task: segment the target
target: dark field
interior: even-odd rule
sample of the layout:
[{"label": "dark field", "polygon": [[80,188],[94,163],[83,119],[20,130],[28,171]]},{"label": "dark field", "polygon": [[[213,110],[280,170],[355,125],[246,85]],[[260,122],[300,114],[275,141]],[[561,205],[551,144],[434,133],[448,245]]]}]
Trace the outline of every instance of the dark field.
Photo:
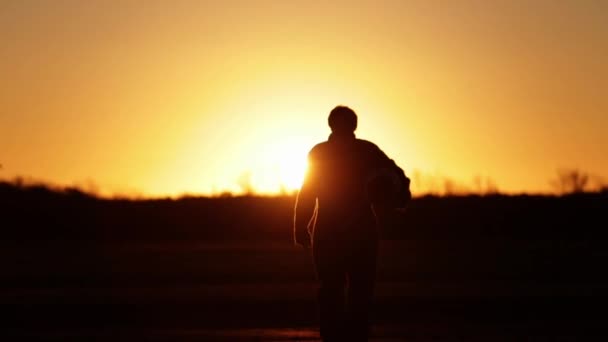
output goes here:
[{"label": "dark field", "polygon": [[[176,201],[100,201],[77,192],[57,193],[42,188],[25,189],[3,184],[0,195],[3,236],[0,272],[3,341],[21,340],[186,341],[217,341],[318,340],[315,295],[315,279],[309,255],[291,245],[291,198],[253,198],[187,199]],[[373,320],[375,341],[599,341],[608,337],[606,218],[608,201],[605,193],[562,197],[506,196],[414,199],[405,218],[384,227]]]}]

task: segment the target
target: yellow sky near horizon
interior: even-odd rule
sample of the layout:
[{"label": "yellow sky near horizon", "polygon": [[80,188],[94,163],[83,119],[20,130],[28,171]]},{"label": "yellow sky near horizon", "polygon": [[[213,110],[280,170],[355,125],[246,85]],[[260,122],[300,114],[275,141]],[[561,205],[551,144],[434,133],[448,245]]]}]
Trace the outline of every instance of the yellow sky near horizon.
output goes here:
[{"label": "yellow sky near horizon", "polygon": [[418,181],[411,185],[416,193],[433,190],[444,176],[471,187],[476,176],[488,177],[505,192],[549,192],[558,168],[578,168],[608,181],[608,30],[608,1],[340,1],[336,2],[232,1],[145,1],[55,1],[0,1],[0,180],[21,175],[58,184],[96,184],[105,193],[134,193],[153,196],[240,191],[239,180],[248,173],[256,191],[270,193],[297,186],[307,151],[330,134],[325,120],[335,104],[350,105],[359,115],[358,137],[374,141]]}]

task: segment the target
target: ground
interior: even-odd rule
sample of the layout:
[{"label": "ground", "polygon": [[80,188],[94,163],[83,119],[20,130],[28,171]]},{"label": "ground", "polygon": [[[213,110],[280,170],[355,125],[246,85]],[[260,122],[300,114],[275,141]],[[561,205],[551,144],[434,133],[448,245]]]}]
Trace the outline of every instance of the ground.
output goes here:
[{"label": "ground", "polygon": [[[4,243],[1,263],[3,288],[1,300],[6,314],[4,331],[11,340],[206,341],[318,341],[315,295],[316,284],[309,254],[296,248],[289,242],[206,242],[102,243],[30,241]],[[604,330],[607,282],[590,261],[604,256],[600,243],[594,241],[563,243],[556,250],[556,242],[544,241],[486,240],[386,241],[382,244],[374,311],[373,341],[502,341],[591,340],[608,335]],[[578,262],[568,264],[571,255],[578,255]]]}]

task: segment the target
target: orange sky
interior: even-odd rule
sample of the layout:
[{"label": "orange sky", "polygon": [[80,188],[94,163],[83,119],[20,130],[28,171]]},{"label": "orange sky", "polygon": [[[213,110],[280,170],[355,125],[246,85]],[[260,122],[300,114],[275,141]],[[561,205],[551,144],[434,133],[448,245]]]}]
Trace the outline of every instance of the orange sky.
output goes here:
[{"label": "orange sky", "polygon": [[436,189],[444,176],[471,187],[475,176],[489,177],[505,192],[550,192],[549,182],[559,168],[579,168],[608,180],[608,43],[608,1],[346,1],[342,2],[238,1],[6,1],[0,7],[0,178],[27,177],[65,185],[95,183],[104,194],[178,195],[184,192],[210,194],[226,190],[239,191],[238,180],[248,173],[256,190],[275,193],[283,182],[289,189],[297,185],[308,149],[328,136],[326,117],[335,104],[349,105],[359,113],[358,136],[375,142],[417,180],[412,186],[417,193]]}]

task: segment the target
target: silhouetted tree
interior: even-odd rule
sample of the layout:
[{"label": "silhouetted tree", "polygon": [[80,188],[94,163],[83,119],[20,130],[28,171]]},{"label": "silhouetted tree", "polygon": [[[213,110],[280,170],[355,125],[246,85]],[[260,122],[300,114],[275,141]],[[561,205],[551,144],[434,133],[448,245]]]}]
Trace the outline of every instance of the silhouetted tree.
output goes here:
[{"label": "silhouetted tree", "polygon": [[467,186],[452,179],[447,177],[444,177],[443,182],[443,194],[446,196],[454,196],[463,195],[471,193],[471,188],[470,190]]},{"label": "silhouetted tree", "polygon": [[473,179],[474,188],[477,193],[481,195],[494,195],[499,193],[498,187],[494,181],[489,177],[483,177],[477,174]]},{"label": "silhouetted tree", "polygon": [[556,172],[558,173],[557,178],[550,182],[559,194],[564,194],[581,193],[585,191],[589,184],[590,177],[588,173],[577,169],[561,169]]}]

